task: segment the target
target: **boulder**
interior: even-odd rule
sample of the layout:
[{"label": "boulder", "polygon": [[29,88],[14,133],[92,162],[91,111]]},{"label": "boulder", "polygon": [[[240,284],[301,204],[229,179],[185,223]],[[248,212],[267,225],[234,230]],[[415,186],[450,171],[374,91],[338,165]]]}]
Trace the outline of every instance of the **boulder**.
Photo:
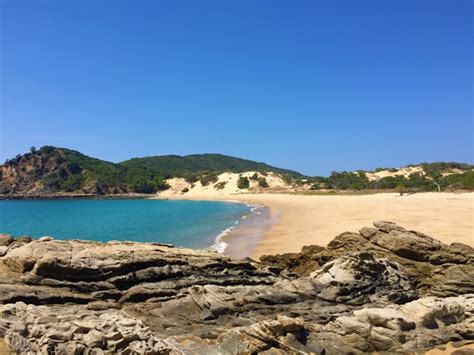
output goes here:
[{"label": "boulder", "polygon": [[366,252],[356,252],[338,258],[326,264],[321,268],[311,274],[310,277],[322,285],[322,292],[317,296],[326,300],[331,301],[359,304],[379,302],[403,303],[415,299],[418,295],[414,286],[401,265],[386,259],[376,259],[373,254]]}]

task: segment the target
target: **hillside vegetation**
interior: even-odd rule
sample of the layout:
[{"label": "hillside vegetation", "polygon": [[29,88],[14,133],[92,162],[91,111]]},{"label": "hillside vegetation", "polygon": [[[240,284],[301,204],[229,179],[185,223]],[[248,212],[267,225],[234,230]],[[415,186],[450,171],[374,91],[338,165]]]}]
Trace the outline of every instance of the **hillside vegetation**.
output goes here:
[{"label": "hillside vegetation", "polygon": [[467,164],[451,162],[424,163],[397,169],[391,168],[380,168],[373,171],[341,172],[333,172],[329,177],[306,177],[295,171],[274,167],[264,163],[217,154],[197,154],[184,156],[173,155],[136,158],[119,163],[113,163],[90,157],[70,149],[45,146],[40,149],[31,148],[30,152],[8,160],[0,167],[0,195],[25,195],[90,194],[97,195],[135,193],[154,193],[172,188],[173,193],[202,192],[211,193],[215,190],[221,194],[251,191],[295,192],[309,190],[395,190],[402,192],[465,190],[474,190],[474,166]]},{"label": "hillside vegetation", "polygon": [[230,171],[238,173],[250,170],[265,173],[271,171],[285,174],[289,179],[303,177],[299,173],[289,170],[276,168],[263,163],[217,154],[209,154],[182,156],[161,156],[132,159],[121,163],[113,163],[93,158],[73,150],[49,146],[45,146],[38,150],[33,147],[29,153],[7,160],[0,168],[0,194],[20,194],[39,195],[61,193],[105,194],[136,193],[153,193],[169,188],[165,179],[175,177],[182,177],[192,181],[200,180],[205,184],[212,183],[217,175],[226,171]]},{"label": "hillside vegetation", "polygon": [[274,167],[264,163],[218,154],[192,154],[194,155],[181,156],[175,155],[157,156],[131,159],[120,163],[120,165],[129,168],[139,169],[168,178],[175,177],[193,178],[203,174],[212,173],[219,174],[225,172],[229,172],[238,173],[248,171],[269,172],[271,171],[294,178],[300,178],[304,177],[300,173],[290,170]]},{"label": "hillside vegetation", "polygon": [[402,193],[406,192],[429,191],[460,190],[474,190],[474,166],[469,164],[450,162],[437,162],[433,163],[424,163],[417,165],[410,165],[404,168],[397,169],[391,168],[379,168],[372,172],[361,171],[353,172],[332,172],[329,177],[316,177],[309,180],[311,184],[311,189],[315,190],[326,189],[349,190],[366,190],[395,189]]}]

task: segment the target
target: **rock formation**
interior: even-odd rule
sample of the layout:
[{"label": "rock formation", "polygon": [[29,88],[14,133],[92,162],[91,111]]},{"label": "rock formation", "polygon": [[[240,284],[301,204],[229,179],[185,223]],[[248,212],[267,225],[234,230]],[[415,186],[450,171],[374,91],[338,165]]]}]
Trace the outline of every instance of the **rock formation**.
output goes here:
[{"label": "rock formation", "polygon": [[194,353],[219,354],[263,354],[306,353],[327,354],[377,352],[417,351],[452,342],[463,345],[474,341],[474,251],[470,246],[457,244],[446,245],[421,233],[407,230],[391,222],[377,222],[357,233],[344,233],[338,236],[325,248],[317,246],[304,247],[301,253],[262,257],[260,263],[249,259],[236,260],[211,251],[198,251],[154,243],[61,241],[46,237],[36,240],[0,235],[0,335],[12,351],[24,353],[89,354],[115,353],[122,354],[171,354]]}]

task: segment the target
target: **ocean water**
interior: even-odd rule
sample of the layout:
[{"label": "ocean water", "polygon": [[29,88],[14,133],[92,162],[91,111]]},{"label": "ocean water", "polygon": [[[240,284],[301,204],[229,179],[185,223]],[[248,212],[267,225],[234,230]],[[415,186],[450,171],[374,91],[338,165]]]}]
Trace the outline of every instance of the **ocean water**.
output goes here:
[{"label": "ocean water", "polygon": [[18,236],[27,235],[33,237],[49,236],[59,239],[81,239],[105,242],[113,240],[168,243],[178,246],[193,248],[207,248],[213,245],[222,251],[226,244],[219,243],[219,236],[232,228],[251,213],[251,207],[240,203],[201,201],[141,200],[90,200],[18,200],[0,201],[0,232]]}]

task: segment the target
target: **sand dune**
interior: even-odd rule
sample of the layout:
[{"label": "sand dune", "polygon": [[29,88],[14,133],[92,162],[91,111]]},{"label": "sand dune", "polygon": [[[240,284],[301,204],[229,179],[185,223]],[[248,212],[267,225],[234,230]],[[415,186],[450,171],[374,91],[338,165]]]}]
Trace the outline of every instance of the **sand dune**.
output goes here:
[{"label": "sand dune", "polygon": [[[190,183],[182,178],[174,178],[166,180],[170,187],[171,188],[160,193],[160,197],[171,197],[175,196],[192,197],[217,197],[233,195],[240,195],[250,191],[257,192],[261,190],[257,181],[251,179],[252,176],[256,174],[260,177],[264,177],[269,186],[265,191],[275,191],[283,189],[287,190],[291,188],[278,174],[270,173],[263,175],[254,171],[250,171],[239,174],[227,172],[219,175],[217,181],[204,186],[198,181],[194,183]],[[250,185],[249,189],[239,189],[237,185],[240,176],[247,177],[250,181]],[[190,190],[185,192],[184,189]]]}]

